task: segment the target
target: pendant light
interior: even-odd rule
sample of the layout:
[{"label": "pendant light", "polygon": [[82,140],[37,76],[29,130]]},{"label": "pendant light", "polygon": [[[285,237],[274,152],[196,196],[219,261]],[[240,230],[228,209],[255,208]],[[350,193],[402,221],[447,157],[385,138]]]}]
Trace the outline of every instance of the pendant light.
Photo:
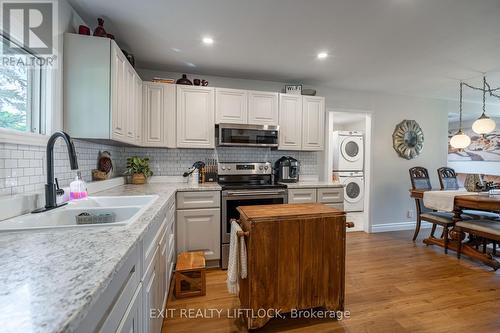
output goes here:
[{"label": "pendant light", "polygon": [[459,124],[459,129],[455,135],[450,139],[450,144],[453,148],[458,149],[463,149],[469,146],[471,142],[471,141],[470,137],[463,132],[462,123],[462,96],[463,84],[464,83],[460,82],[460,100],[459,104],[460,108],[459,119],[460,119]]},{"label": "pendant light", "polygon": [[482,135],[488,134],[494,131],[496,127],[496,125],[495,121],[487,116],[486,117],[485,111],[486,105],[485,107],[486,97],[486,77],[483,77],[483,112],[481,116],[472,124],[472,130],[476,133]]}]

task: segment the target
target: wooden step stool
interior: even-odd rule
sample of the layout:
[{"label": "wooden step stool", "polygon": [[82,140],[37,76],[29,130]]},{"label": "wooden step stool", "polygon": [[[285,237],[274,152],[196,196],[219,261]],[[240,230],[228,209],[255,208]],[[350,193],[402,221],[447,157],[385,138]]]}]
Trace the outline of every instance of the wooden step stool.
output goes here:
[{"label": "wooden step stool", "polygon": [[197,251],[193,252],[183,252],[178,255],[177,259],[175,275],[175,298],[182,298],[196,296],[203,296],[206,294],[205,263],[205,256],[203,251]]}]

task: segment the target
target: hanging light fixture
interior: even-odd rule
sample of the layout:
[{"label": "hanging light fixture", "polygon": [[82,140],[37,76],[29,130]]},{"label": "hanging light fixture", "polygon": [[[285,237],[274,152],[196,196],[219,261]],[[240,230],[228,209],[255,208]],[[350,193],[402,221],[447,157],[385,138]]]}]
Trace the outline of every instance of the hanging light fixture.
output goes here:
[{"label": "hanging light fixture", "polygon": [[459,119],[460,119],[459,124],[459,129],[455,135],[450,139],[450,144],[453,148],[458,149],[463,149],[469,146],[471,142],[471,141],[470,137],[463,132],[462,123],[462,96],[463,84],[464,83],[460,82],[460,100],[459,104],[460,108]]},{"label": "hanging light fixture", "polygon": [[472,130],[476,133],[482,135],[488,134],[494,131],[496,127],[496,124],[494,120],[490,118],[485,114],[485,110],[486,106],[485,104],[486,100],[486,77],[483,77],[483,112],[481,116],[472,124]]}]

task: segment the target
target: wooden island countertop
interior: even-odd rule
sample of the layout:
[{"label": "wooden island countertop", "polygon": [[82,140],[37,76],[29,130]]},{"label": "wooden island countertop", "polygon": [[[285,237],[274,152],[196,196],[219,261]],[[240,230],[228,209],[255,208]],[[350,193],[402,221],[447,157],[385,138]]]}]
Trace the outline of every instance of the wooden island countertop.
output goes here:
[{"label": "wooden island countertop", "polygon": [[[321,307],[331,311],[342,311],[344,307],[345,279],[345,253],[346,221],[345,212],[320,204],[283,204],[279,205],[241,206],[237,208],[240,214],[240,224],[244,232],[247,251],[247,267],[248,275],[246,279],[239,279],[240,290],[239,295],[241,307],[256,313],[262,309],[278,309],[284,313],[297,310]],[[260,328],[273,317],[253,317],[248,314],[245,318],[248,329]]]},{"label": "wooden island countertop", "polygon": [[307,218],[316,217],[320,215],[324,217],[329,216],[344,216],[346,212],[333,208],[332,208],[320,203],[313,203],[309,204],[284,204],[264,205],[242,206],[237,208],[239,213],[247,219],[251,219],[253,222],[275,220],[281,220],[293,217]]}]

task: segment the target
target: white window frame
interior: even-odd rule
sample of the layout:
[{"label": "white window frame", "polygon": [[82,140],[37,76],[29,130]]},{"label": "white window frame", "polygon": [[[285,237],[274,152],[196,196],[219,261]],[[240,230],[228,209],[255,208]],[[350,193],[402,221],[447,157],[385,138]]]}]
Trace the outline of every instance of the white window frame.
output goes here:
[{"label": "white window frame", "polygon": [[33,127],[33,121],[37,122],[43,129],[43,133],[34,133],[30,131],[25,132],[6,128],[0,128],[0,143],[45,146],[52,132],[56,126],[56,120],[59,115],[55,109],[56,104],[55,100],[57,97],[56,80],[59,70],[44,67],[39,70],[31,70],[29,74],[33,80],[39,80],[40,88],[36,92],[38,96],[32,96],[33,91],[29,92],[31,98],[29,99],[30,103],[38,103],[40,112],[34,120],[30,114],[28,117],[31,121],[31,127]]}]

